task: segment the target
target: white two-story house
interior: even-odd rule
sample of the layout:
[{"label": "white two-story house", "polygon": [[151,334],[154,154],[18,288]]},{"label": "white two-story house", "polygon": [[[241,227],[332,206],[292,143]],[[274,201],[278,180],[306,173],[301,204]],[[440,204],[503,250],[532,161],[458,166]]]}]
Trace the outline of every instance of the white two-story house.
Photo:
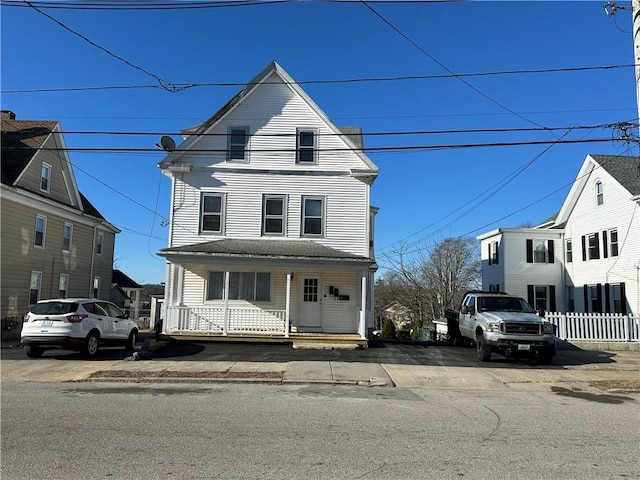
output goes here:
[{"label": "white two-story house", "polygon": [[640,314],[640,157],[588,154],[559,212],[547,221],[535,228],[502,228],[480,235],[482,264],[482,282],[484,290],[505,291],[523,296],[537,309],[567,312]]},{"label": "white two-story house", "polygon": [[379,171],[364,152],[360,128],[338,128],[277,63],[272,62],[208,120],[182,132],[185,139],[158,166],[172,181],[169,246],[159,252],[167,261],[164,321],[164,334],[172,337],[253,338],[287,341],[318,338],[364,342],[373,323],[373,277],[376,267],[373,252],[374,215],[378,210],[370,205],[370,187]]}]

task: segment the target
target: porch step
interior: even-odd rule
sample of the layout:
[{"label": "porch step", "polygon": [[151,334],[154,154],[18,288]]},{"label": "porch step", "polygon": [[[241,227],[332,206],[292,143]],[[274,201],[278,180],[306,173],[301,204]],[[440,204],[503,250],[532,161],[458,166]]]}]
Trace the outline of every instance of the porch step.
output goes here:
[{"label": "porch step", "polygon": [[365,345],[357,343],[338,343],[316,342],[302,341],[304,342],[293,342],[293,349],[305,349],[328,350],[353,350],[362,349]]}]

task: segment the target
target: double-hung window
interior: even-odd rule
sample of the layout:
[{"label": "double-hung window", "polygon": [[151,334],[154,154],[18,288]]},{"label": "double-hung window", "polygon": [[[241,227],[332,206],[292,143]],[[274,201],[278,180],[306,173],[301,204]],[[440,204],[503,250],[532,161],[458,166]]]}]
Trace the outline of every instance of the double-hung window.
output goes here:
[{"label": "double-hung window", "polygon": [[47,217],[42,215],[36,215],[35,228],[34,247],[45,248],[46,227],[47,223]]},{"label": "double-hung window", "polygon": [[98,255],[102,255],[104,246],[104,232],[97,232],[96,247],[96,254]]},{"label": "double-hung window", "polygon": [[598,206],[603,205],[604,201],[603,189],[603,185],[602,181],[597,181],[595,185],[595,194],[596,206]]},{"label": "double-hung window", "polygon": [[33,305],[33,304],[37,303],[40,298],[40,294],[42,281],[42,272],[32,271],[31,273],[30,280],[29,301],[29,305]]},{"label": "double-hung window", "polygon": [[600,255],[599,235],[598,233],[594,233],[582,237],[583,257],[583,261],[599,259]]},{"label": "double-hung window", "polygon": [[298,129],[296,137],[297,141],[296,150],[296,163],[317,163],[317,132],[313,129]]},{"label": "double-hung window", "polygon": [[248,127],[230,127],[228,131],[228,140],[227,161],[235,161],[244,162],[248,161],[248,147],[249,131]]},{"label": "double-hung window", "polygon": [[[254,302],[269,302],[271,298],[271,274],[268,272],[230,272],[229,277],[229,285],[228,300],[242,300]],[[222,300],[224,297],[224,280],[225,276],[224,272],[209,272],[206,300]]]},{"label": "double-hung window", "polygon": [[495,265],[499,264],[499,261],[498,242],[496,241],[494,242],[489,243],[489,257],[488,261],[489,265]]},{"label": "double-hung window", "polygon": [[203,192],[201,200],[200,231],[203,233],[223,233],[224,219],[224,194],[204,193]]},{"label": "double-hung window", "polygon": [[73,225],[69,223],[64,223],[63,228],[63,251],[68,252],[72,251],[71,250],[72,243]]},{"label": "double-hung window", "polygon": [[43,163],[41,170],[41,182],[40,187],[41,191],[46,192],[50,192],[51,174],[52,169],[50,165]]},{"label": "double-hung window", "polygon": [[100,298],[100,278],[101,277],[97,276],[93,278],[93,297],[96,298]]},{"label": "double-hung window", "polygon": [[262,231],[263,235],[285,235],[286,217],[286,196],[282,195],[265,195],[263,202],[263,224]]},{"label": "double-hung window", "polygon": [[617,229],[611,229],[613,230],[609,230],[608,234],[609,238],[609,253],[611,257],[617,257],[619,253],[618,240],[618,236]]},{"label": "double-hung window", "polygon": [[319,237],[324,235],[324,198],[320,197],[303,197],[302,208],[302,236],[315,236]]},{"label": "double-hung window", "polygon": [[566,246],[565,250],[566,258],[566,263],[572,263],[573,259],[572,239],[567,239],[565,244]]},{"label": "double-hung window", "polygon": [[554,248],[554,241],[550,239],[549,240],[541,239],[526,239],[526,259],[527,263],[554,263],[555,259]]},{"label": "double-hung window", "polygon": [[68,291],[69,285],[69,274],[65,274],[61,273],[59,277],[59,287],[58,298],[67,298]]}]

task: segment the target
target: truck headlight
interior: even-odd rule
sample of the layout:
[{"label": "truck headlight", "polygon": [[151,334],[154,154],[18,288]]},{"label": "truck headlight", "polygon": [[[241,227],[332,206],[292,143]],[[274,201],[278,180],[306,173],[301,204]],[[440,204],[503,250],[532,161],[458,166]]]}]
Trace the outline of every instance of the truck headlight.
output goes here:
[{"label": "truck headlight", "polygon": [[498,322],[488,322],[486,326],[486,331],[489,332],[500,332],[501,330],[501,324]]},{"label": "truck headlight", "polygon": [[553,334],[554,332],[554,325],[551,323],[546,322],[546,323],[543,324],[543,333],[546,334]]}]

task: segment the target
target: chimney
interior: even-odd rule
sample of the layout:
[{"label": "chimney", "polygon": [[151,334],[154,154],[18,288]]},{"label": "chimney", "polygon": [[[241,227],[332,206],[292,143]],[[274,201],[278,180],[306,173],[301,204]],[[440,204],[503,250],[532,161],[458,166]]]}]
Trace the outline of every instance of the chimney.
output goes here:
[{"label": "chimney", "polygon": [[2,110],[0,112],[1,114],[1,118],[7,120],[14,120],[17,118],[16,117],[15,113],[9,110]]}]

